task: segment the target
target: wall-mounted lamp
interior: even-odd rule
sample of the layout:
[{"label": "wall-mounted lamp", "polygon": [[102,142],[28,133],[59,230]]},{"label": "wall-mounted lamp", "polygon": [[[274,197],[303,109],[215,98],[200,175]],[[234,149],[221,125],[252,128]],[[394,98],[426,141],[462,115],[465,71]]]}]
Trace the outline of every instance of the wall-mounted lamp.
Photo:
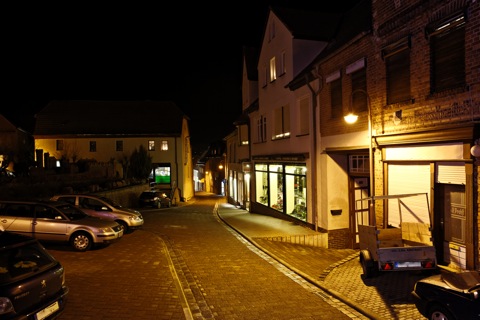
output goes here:
[{"label": "wall-mounted lamp", "polygon": [[480,139],[478,139],[475,141],[475,145],[471,147],[470,152],[471,150],[471,155],[477,158],[480,158]]},{"label": "wall-mounted lamp", "polygon": [[221,164],[217,167],[221,170],[223,169],[223,165]]},{"label": "wall-mounted lamp", "polygon": [[350,124],[355,123],[357,120],[358,119],[358,115],[355,114],[351,112],[349,113],[348,114],[344,116],[345,121]]}]

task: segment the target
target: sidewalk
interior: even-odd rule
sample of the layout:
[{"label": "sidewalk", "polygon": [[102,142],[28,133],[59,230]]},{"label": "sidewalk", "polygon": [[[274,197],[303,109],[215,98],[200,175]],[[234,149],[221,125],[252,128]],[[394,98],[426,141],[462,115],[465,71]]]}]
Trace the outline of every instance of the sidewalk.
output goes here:
[{"label": "sidewalk", "polygon": [[410,296],[414,283],[425,275],[402,273],[404,272],[386,273],[373,279],[366,279],[362,277],[363,272],[358,259],[359,255],[358,250],[350,249],[335,249],[299,244],[297,240],[303,237],[308,238],[318,233],[308,228],[283,220],[268,216],[252,213],[227,203],[219,203],[216,211],[219,218],[256,246],[304,278],[355,309],[371,319],[424,319],[418,312]]}]

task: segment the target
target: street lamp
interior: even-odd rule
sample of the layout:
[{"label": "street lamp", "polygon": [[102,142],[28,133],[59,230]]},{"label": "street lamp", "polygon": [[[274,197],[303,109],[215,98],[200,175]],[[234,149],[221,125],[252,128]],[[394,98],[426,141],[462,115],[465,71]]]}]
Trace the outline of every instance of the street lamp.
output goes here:
[{"label": "street lamp", "polygon": [[366,96],[367,100],[368,116],[368,121],[369,157],[369,165],[370,191],[371,203],[369,211],[370,215],[369,219],[371,223],[374,212],[375,207],[374,190],[375,192],[374,183],[373,155],[372,136],[372,121],[371,104],[369,94],[365,90],[361,89],[357,89],[351,92],[350,99],[350,106],[351,110],[344,118],[346,122],[350,124],[356,122],[359,116],[355,114],[353,108],[353,98],[354,94],[358,93],[362,93]]}]

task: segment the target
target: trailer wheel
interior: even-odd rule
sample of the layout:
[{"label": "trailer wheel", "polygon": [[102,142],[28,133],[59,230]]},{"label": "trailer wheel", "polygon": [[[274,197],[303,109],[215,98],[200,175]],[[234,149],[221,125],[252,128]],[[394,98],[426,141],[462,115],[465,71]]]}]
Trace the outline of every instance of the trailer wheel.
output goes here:
[{"label": "trailer wheel", "polygon": [[376,276],[378,272],[375,261],[372,258],[369,251],[367,250],[361,250],[360,253],[360,261],[363,271],[365,278],[371,278]]}]

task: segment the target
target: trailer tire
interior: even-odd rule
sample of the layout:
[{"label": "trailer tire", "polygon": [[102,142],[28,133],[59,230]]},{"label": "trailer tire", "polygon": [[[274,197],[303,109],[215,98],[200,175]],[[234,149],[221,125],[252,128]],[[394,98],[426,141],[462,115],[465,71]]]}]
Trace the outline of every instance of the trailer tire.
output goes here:
[{"label": "trailer tire", "polygon": [[372,278],[376,276],[378,272],[375,261],[373,260],[369,251],[367,250],[361,250],[360,253],[360,261],[363,271],[364,277],[367,278]]}]

